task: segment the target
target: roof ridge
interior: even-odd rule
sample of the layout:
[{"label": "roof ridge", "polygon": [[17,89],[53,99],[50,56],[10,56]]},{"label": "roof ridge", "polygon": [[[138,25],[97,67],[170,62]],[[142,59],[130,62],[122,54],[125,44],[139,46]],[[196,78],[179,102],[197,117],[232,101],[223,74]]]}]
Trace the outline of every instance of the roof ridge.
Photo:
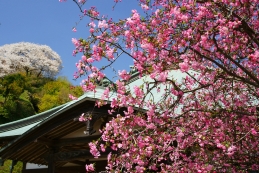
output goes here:
[{"label": "roof ridge", "polygon": [[38,114],[33,115],[19,120],[7,123],[0,125],[0,132],[3,132],[7,131],[12,130],[26,126],[40,121],[46,118],[53,113],[67,105],[70,102],[63,104],[59,106],[53,108],[49,110],[42,112]]}]

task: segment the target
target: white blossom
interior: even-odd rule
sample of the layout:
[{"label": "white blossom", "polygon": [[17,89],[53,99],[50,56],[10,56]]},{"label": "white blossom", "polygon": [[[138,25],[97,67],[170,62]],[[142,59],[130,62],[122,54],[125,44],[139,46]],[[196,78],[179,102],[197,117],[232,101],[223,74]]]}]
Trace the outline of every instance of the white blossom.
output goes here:
[{"label": "white blossom", "polygon": [[17,72],[23,70],[30,73],[40,74],[46,76],[54,76],[58,74],[62,67],[62,62],[60,56],[48,46],[44,45],[40,45],[26,42],[19,42],[21,43],[8,44],[0,47],[0,77],[8,74]]}]

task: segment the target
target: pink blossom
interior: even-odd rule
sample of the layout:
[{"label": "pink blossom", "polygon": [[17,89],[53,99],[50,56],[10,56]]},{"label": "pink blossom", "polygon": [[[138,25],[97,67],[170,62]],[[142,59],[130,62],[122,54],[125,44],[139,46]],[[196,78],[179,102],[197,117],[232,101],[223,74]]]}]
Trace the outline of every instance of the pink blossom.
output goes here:
[{"label": "pink blossom", "polygon": [[233,145],[229,147],[226,154],[229,156],[232,156],[235,152],[237,148],[235,147],[237,146],[233,146]]},{"label": "pink blossom", "polygon": [[112,48],[108,48],[110,49],[106,50],[106,53],[109,59],[113,59],[114,57],[113,52],[114,54],[114,49]]},{"label": "pink blossom", "polygon": [[130,79],[130,75],[125,71],[127,70],[123,70],[118,72],[120,77],[124,80],[126,80],[126,81]]},{"label": "pink blossom", "polygon": [[101,144],[100,147],[101,147],[101,151],[104,152],[105,152],[106,149],[105,148],[104,144]]},{"label": "pink blossom", "polygon": [[222,149],[225,150],[226,148],[223,144],[219,143],[217,143],[217,147]]},{"label": "pink blossom", "polygon": [[90,22],[89,25],[90,26],[93,28],[97,27],[95,26],[97,25],[93,22]]},{"label": "pink blossom", "polygon": [[157,127],[153,124],[155,123],[150,123],[152,124],[148,124],[147,127],[149,129],[155,129]]},{"label": "pink blossom", "polygon": [[91,142],[89,144],[91,154],[96,158],[98,158],[100,155],[100,153],[98,149],[97,148],[96,144]]},{"label": "pink blossom", "polygon": [[118,148],[122,148],[123,145],[120,143],[118,144]]},{"label": "pink blossom", "polygon": [[98,24],[98,28],[108,28],[108,25],[105,20],[101,20],[103,21],[99,21]]},{"label": "pink blossom", "polygon": [[111,106],[112,108],[117,107],[117,100],[114,98],[113,97],[111,104]]},{"label": "pink blossom", "polygon": [[79,117],[79,121],[84,122],[82,121],[86,121],[86,117],[85,119],[84,115],[82,115]]},{"label": "pink blossom", "polygon": [[93,63],[94,61],[94,59],[92,58],[87,58],[87,60],[85,60],[89,63]]},{"label": "pink blossom", "polygon": [[82,58],[83,61],[86,61],[87,59],[85,55],[83,55]]},{"label": "pink blossom", "polygon": [[90,28],[89,31],[90,33],[94,33],[95,31],[95,29],[94,28]]},{"label": "pink blossom", "polygon": [[78,0],[78,2],[84,4],[86,1],[87,0]]},{"label": "pink blossom", "polygon": [[131,114],[135,111],[134,110],[133,107],[129,106],[128,106],[127,110],[128,108],[128,113]]},{"label": "pink blossom", "polygon": [[[73,55],[84,55],[76,65],[77,70],[75,77],[87,75],[81,87],[86,91],[94,90],[97,86],[96,81],[104,78],[104,72],[109,73],[109,69],[118,73],[121,80],[117,80],[115,84],[105,91],[96,105],[101,107],[108,99],[110,108],[106,107],[111,117],[106,124],[100,131],[101,138],[89,144],[91,153],[97,158],[108,146],[112,151],[108,157],[107,172],[145,172],[149,171],[166,172],[239,172],[245,170],[258,169],[259,165],[256,156],[258,149],[258,109],[259,91],[258,87],[259,79],[259,56],[257,36],[259,25],[257,0],[249,1],[249,5],[244,5],[246,1],[217,0],[204,2],[191,0],[177,3],[164,0],[156,0],[148,2],[144,0],[139,0],[140,12],[133,10],[131,16],[119,20],[106,17],[99,17],[99,12],[93,7],[83,13],[89,22],[90,36],[84,39],[73,39],[74,48]],[[138,74],[136,81],[129,82],[130,76],[128,72],[115,65],[119,59],[124,60],[120,53],[122,52],[133,60],[134,69]],[[111,88],[115,93],[109,100]]]},{"label": "pink blossom", "polygon": [[74,95],[69,94],[69,98],[72,100],[77,100],[79,98],[72,96]]},{"label": "pink blossom", "polygon": [[168,73],[166,72],[161,72],[158,77],[158,81],[165,82],[167,78]]},{"label": "pink blossom", "polygon": [[85,167],[87,172],[94,172],[94,165],[92,164],[87,165],[86,163]]},{"label": "pink blossom", "polygon": [[254,135],[258,134],[257,133],[257,132],[253,127],[251,130],[251,134]]},{"label": "pink blossom", "polygon": [[142,97],[144,93],[143,92],[138,86],[134,86],[134,91],[137,97]]},{"label": "pink blossom", "polygon": [[110,89],[108,87],[104,90],[102,98],[105,99],[105,98],[109,98]]},{"label": "pink blossom", "polygon": [[72,30],[73,32],[77,32],[76,28],[73,28]]},{"label": "pink blossom", "polygon": [[189,70],[189,66],[187,62],[181,62],[183,63],[179,63],[180,70],[183,72],[187,72]]},{"label": "pink blossom", "polygon": [[148,10],[150,8],[145,4],[141,4],[141,8],[145,10]]},{"label": "pink blossom", "polygon": [[72,43],[77,47],[79,47],[81,45],[79,41],[75,38],[72,38]]}]

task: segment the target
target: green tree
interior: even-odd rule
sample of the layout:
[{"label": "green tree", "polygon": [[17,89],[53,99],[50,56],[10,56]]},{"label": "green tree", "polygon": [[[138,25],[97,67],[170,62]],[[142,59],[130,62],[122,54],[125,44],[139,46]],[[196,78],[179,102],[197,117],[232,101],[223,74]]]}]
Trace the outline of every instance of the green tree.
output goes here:
[{"label": "green tree", "polygon": [[5,76],[2,79],[1,77],[0,94],[4,97],[4,101],[2,101],[3,104],[10,99],[13,99],[19,97],[22,92],[23,94],[25,87],[25,78],[22,74],[18,73],[16,74],[12,74]]},{"label": "green tree", "polygon": [[0,83],[0,106],[1,104],[0,111],[0,116],[1,114],[0,121],[1,123],[5,123],[11,121],[12,121],[26,117],[35,114],[35,111],[32,105],[28,100],[24,98],[25,94],[26,84],[26,76],[25,76],[20,73],[16,73],[18,74],[12,74],[2,77]]},{"label": "green tree", "polygon": [[76,96],[79,96],[83,94],[81,87],[75,87],[64,77],[60,77],[57,79],[49,78],[42,76],[37,76],[37,74],[32,74],[28,75],[28,73],[20,72],[21,73],[10,74],[0,78],[0,123],[6,123],[12,121],[18,120],[55,107],[65,103],[69,101],[68,95],[72,94]]},{"label": "green tree", "polygon": [[[10,173],[11,160],[7,160],[5,161],[3,166],[0,166],[0,173]],[[22,171],[23,163],[21,162],[19,162],[14,166],[13,171],[12,173],[21,173]]]},{"label": "green tree", "polygon": [[50,109],[70,101],[68,95],[71,94],[78,97],[79,95],[80,97],[83,93],[81,87],[77,86],[72,86],[70,82],[64,77],[59,77],[58,79],[47,83],[44,85],[41,91],[37,96],[40,100],[38,107],[40,112]]},{"label": "green tree", "polygon": [[12,73],[16,73],[20,71],[24,71],[28,75],[33,73],[37,75],[37,76],[41,76],[42,75],[46,77],[48,76],[55,77],[59,72],[62,68],[62,62],[60,56],[48,46],[44,45],[40,45],[32,43],[24,42],[19,42],[21,43],[8,44],[1,46],[0,47],[0,62],[1,66],[0,67],[0,76],[4,76],[9,74]]}]

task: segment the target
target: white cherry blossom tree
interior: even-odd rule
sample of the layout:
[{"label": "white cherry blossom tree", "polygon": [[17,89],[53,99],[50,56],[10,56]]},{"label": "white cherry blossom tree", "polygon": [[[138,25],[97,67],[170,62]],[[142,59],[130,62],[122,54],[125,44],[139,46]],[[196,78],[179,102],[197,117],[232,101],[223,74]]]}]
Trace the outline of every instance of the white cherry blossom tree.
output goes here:
[{"label": "white cherry blossom tree", "polygon": [[62,62],[60,56],[48,46],[44,45],[42,45],[26,42],[18,42],[20,43],[8,44],[4,45],[0,47],[0,77],[5,75],[8,74],[13,73],[24,70],[27,74],[33,73],[39,76],[41,75],[49,77],[52,77],[58,74],[62,67]]}]

